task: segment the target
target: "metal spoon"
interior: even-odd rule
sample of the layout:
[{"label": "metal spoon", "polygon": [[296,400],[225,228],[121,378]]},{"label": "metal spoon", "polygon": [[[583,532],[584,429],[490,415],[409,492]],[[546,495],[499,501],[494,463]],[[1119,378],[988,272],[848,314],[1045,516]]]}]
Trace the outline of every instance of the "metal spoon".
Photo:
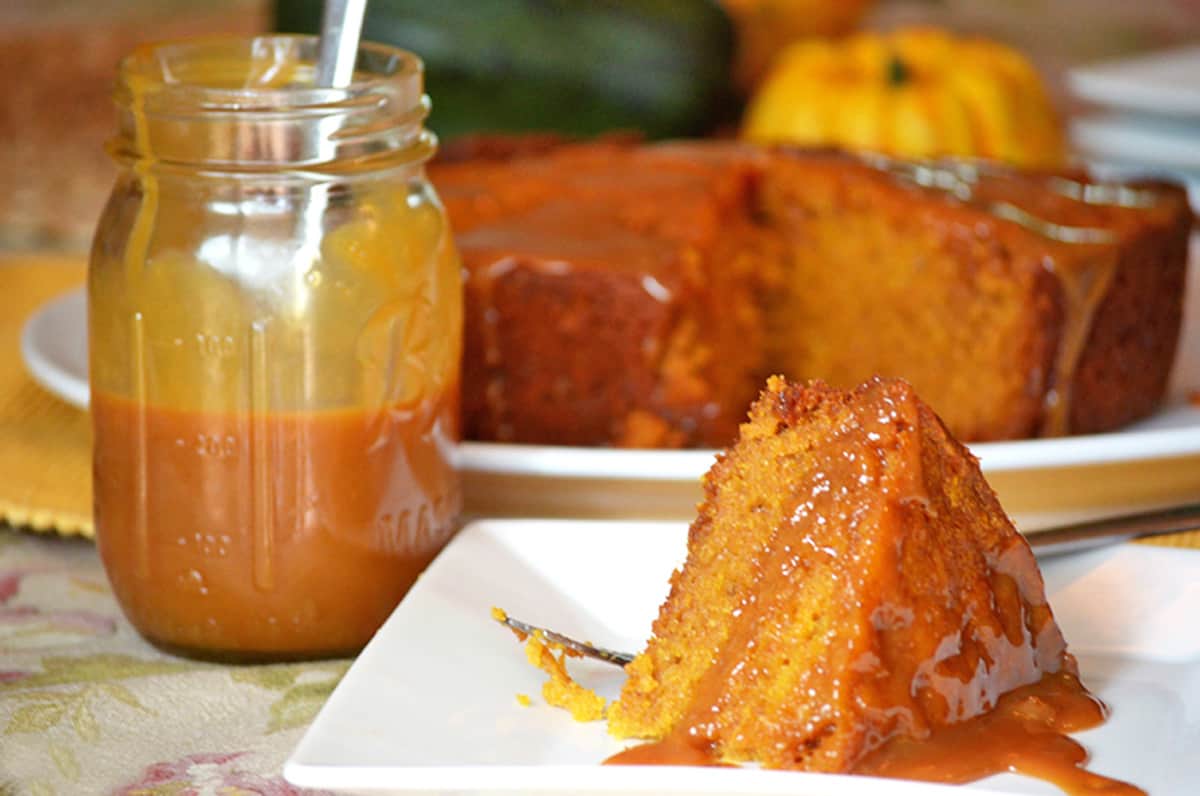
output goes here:
[{"label": "metal spoon", "polygon": [[349,85],[353,77],[367,0],[325,0],[320,38],[319,56],[316,75],[316,86],[341,88]]},{"label": "metal spoon", "polygon": [[[1190,504],[1172,508],[1078,523],[1046,529],[1027,536],[1027,540],[1038,556],[1048,556],[1081,551],[1138,538],[1200,529],[1200,504]],[[551,630],[526,623],[500,612],[495,616],[500,623],[524,635],[539,633],[548,641],[561,645],[582,655],[623,667],[634,659],[634,654],[610,650],[579,641]]]}]

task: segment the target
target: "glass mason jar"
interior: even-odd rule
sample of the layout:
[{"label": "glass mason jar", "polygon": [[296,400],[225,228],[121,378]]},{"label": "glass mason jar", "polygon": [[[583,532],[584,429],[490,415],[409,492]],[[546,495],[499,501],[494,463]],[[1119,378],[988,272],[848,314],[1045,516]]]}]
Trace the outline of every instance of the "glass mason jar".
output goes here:
[{"label": "glass mason jar", "polygon": [[266,36],[250,39],[219,38],[144,47],[122,61],[116,93],[120,128],[110,148],[121,169],[94,239],[88,280],[91,400],[94,429],[94,510],[99,549],[118,601],[137,630],[160,646],[187,654],[226,659],[287,659],[352,653],[366,642],[452,533],[461,504],[460,483],[451,460],[457,436],[462,314],[461,275],[445,214],[423,171],[437,141],[422,125],[428,110],[419,58],[397,49],[364,44],[349,88],[314,87],[316,38]]}]

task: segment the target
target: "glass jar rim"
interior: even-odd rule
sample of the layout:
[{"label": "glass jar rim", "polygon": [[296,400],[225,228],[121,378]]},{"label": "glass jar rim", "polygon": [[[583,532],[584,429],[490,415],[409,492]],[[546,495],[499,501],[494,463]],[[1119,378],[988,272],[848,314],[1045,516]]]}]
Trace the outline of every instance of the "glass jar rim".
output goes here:
[{"label": "glass jar rim", "polygon": [[[366,40],[360,44],[354,76],[349,86],[336,88],[316,86],[313,82],[319,50],[319,37],[300,34],[268,34],[252,36],[216,35],[141,45],[120,60],[115,98],[121,106],[153,94],[160,104],[168,104],[178,111],[185,105],[197,112],[272,112],[322,108],[341,101],[413,84],[419,93],[424,71],[422,60],[410,51]],[[240,85],[230,85],[228,80],[201,79],[203,64],[223,58],[242,58],[247,66]],[[283,80],[290,73],[297,79]]]},{"label": "glass jar rim", "polygon": [[119,110],[118,133],[109,150],[119,160],[151,160],[163,166],[186,164],[222,169],[314,166],[367,158],[406,161],[427,159],[437,141],[423,126],[430,105],[423,92],[423,64],[417,55],[388,45],[366,42],[360,44],[354,77],[347,86],[333,88],[314,85],[320,39],[311,35],[272,34],[249,37],[222,35],[140,46],[122,60],[114,97]]}]

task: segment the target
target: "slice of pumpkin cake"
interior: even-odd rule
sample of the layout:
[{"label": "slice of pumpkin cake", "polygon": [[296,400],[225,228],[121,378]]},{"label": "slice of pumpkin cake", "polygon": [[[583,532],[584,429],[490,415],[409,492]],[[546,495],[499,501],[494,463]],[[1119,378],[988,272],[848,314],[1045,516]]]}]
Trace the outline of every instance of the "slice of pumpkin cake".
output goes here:
[{"label": "slice of pumpkin cake", "polygon": [[630,664],[621,697],[608,711],[610,731],[618,737],[656,740],[671,753],[650,757],[651,762],[758,761],[767,767],[852,772],[873,752],[893,739],[926,739],[945,727],[991,711],[1005,694],[1054,676],[1102,715],[1075,678],[1075,666],[1052,615],[1033,554],[1004,513],[974,459],[904,381],[875,379],[848,393],[816,383],[800,387],[774,377],[753,407],[736,444],[720,456],[704,481],[705,497],[689,533],[687,562],[675,572],[646,649]]}]

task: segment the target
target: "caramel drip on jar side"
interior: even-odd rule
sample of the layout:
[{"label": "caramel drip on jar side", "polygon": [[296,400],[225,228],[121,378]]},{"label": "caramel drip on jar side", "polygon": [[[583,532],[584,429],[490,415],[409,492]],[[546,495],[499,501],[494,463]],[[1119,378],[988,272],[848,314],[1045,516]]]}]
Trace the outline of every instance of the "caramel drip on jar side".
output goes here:
[{"label": "caramel drip on jar side", "polygon": [[[130,165],[141,193],[141,200],[125,246],[123,267],[127,281],[141,277],[150,261],[159,211],[160,193],[156,165],[158,160],[152,148],[146,111],[146,94],[150,89],[150,81],[130,73],[127,78],[131,92],[130,109],[134,125],[133,136],[134,150],[140,154]],[[134,311],[131,315],[130,339],[132,350],[128,352],[130,377],[138,407],[131,427],[141,451],[135,469],[138,487],[134,496],[136,537],[138,548],[137,576],[146,581],[152,577],[152,557],[150,553],[148,507],[148,475],[145,452],[147,435],[147,345],[145,339],[145,320],[142,311]],[[95,356],[95,346],[91,344],[89,356]],[[96,372],[96,363],[91,363],[92,373]]]}]

